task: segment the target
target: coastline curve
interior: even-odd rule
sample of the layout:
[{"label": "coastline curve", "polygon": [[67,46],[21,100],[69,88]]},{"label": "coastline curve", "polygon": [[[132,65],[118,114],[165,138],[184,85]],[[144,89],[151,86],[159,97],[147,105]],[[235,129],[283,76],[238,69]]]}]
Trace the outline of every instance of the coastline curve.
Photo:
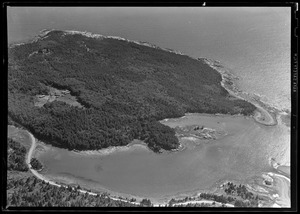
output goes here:
[{"label": "coastline curve", "polygon": [[222,70],[223,66],[219,63],[221,62],[211,59],[205,58],[198,58],[198,60],[201,60],[212,68],[219,73],[222,77],[221,85],[229,94],[239,99],[245,100],[246,101],[252,104],[257,108],[252,116],[255,121],[260,124],[267,126],[274,126],[278,124],[277,120],[277,116],[275,112],[274,111],[270,112],[267,106],[261,101],[250,94],[246,92],[244,92],[238,89],[235,84],[234,80],[235,80],[239,79],[228,71],[223,69]]}]

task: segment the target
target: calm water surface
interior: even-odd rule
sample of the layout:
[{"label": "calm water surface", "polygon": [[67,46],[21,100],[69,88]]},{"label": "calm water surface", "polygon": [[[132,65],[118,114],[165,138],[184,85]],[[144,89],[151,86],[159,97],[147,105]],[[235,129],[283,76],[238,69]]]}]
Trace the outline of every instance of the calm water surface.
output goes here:
[{"label": "calm water surface", "polygon": [[262,126],[256,123],[251,119],[243,117],[217,116],[213,117],[199,114],[193,114],[177,120],[171,119],[164,123],[172,127],[196,124],[228,132],[228,134],[222,138],[208,143],[198,141],[197,145],[191,141],[182,142],[188,147],[180,152],[157,154],[140,145],[131,146],[128,150],[114,152],[108,155],[94,155],[88,156],[53,147],[40,155],[39,158],[46,167],[45,174],[54,177],[63,177],[84,182],[91,182],[114,192],[124,193],[141,197],[156,198],[162,198],[168,195],[173,195],[186,192],[208,189],[218,182],[228,179],[233,180],[244,180],[250,177],[272,169],[269,164],[269,158],[274,157],[278,160],[282,157],[287,157],[282,152],[288,153],[288,143],[289,137],[288,130],[281,125],[273,127],[268,127]]},{"label": "calm water surface", "polygon": [[[119,36],[133,40],[146,41],[162,47],[178,50],[194,57],[207,57],[218,60],[241,79],[236,83],[244,91],[261,95],[262,100],[281,109],[290,109],[290,8],[143,8],[24,8],[8,7],[8,37],[9,43],[31,38],[44,28],[85,30],[95,33]],[[39,157],[46,166],[48,175],[70,177],[93,182],[114,191],[149,197],[160,197],[171,194],[199,189],[207,189],[219,180],[228,179],[245,179],[263,171],[270,171],[268,159],[273,156],[281,163],[289,163],[290,154],[289,129],[285,126],[280,124],[273,127],[265,127],[243,117],[209,117],[201,115],[193,115],[177,121],[171,120],[165,123],[172,127],[179,125],[203,124],[209,127],[220,127],[228,132],[227,136],[208,144],[202,143],[196,147],[192,142],[185,142],[188,148],[181,152],[158,155],[140,146],[132,146],[129,150],[116,152],[105,156],[84,156],[53,147]]]}]

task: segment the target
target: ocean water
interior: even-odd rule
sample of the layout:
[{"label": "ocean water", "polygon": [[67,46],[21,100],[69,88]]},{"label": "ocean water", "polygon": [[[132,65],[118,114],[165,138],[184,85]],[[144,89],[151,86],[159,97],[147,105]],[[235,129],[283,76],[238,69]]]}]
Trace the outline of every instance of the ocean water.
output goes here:
[{"label": "ocean water", "polygon": [[262,100],[279,109],[291,109],[290,87],[290,37],[291,29],[290,16],[291,12],[290,8],[278,7],[279,8],[265,7],[250,8],[244,7],[231,8],[175,7],[168,8],[160,7],[146,8],[132,7],[123,7],[61,8],[24,8],[8,7],[8,42],[15,42],[22,41],[37,35],[40,30],[45,29],[80,30],[107,35],[120,36],[131,40],[146,41],[167,48],[175,49],[194,57],[205,57],[214,59],[219,61],[233,73],[239,77],[237,84],[239,88],[247,92],[261,96]]},{"label": "ocean water", "polygon": [[[31,38],[36,35],[43,29],[76,30],[123,37],[131,40],[146,41],[165,48],[175,49],[194,57],[205,57],[217,60],[239,78],[236,85],[242,90],[260,96],[263,101],[279,109],[291,109],[290,91],[290,8],[137,8],[19,8],[9,7],[8,12],[8,36],[9,42],[19,42]],[[54,176],[72,177],[78,180],[93,181],[113,191],[155,198],[209,187],[221,180],[231,179],[244,180],[250,177],[272,169],[269,164],[269,158],[274,158],[283,165],[290,165],[290,129],[283,124],[271,127],[256,124],[252,119],[236,118],[223,121],[225,129],[233,127],[232,134],[212,144],[203,144],[177,153],[166,155],[159,155],[140,147],[133,147],[129,151],[113,153],[109,156],[95,158],[78,156],[61,149],[53,148],[39,157],[45,165],[47,170],[46,174]],[[224,119],[216,117],[218,121],[210,122],[210,126]],[[198,116],[199,122],[203,121],[203,117]]]}]

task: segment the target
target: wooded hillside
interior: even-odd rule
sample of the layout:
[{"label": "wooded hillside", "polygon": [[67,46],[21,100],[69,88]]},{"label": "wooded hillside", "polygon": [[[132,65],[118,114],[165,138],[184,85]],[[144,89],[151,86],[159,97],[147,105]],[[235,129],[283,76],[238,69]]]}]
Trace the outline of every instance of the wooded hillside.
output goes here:
[{"label": "wooded hillside", "polygon": [[[134,139],[144,140],[152,150],[157,151],[161,149],[171,150],[178,147],[178,142],[174,130],[159,123],[158,120],[166,118],[183,116],[186,112],[242,114],[251,114],[255,108],[253,105],[241,100],[229,99],[227,91],[220,84],[221,78],[220,74],[201,61],[159,49],[140,45],[131,42],[108,38],[92,38],[79,34],[68,34],[63,31],[53,30],[39,39],[25,44],[12,46],[8,50],[8,113],[9,121],[14,121],[26,127],[38,138],[57,147],[80,150],[99,149],[111,146],[125,145]],[[62,100],[49,100],[42,107],[34,105],[40,97],[51,95],[49,87],[61,90],[68,90],[84,108],[70,105],[67,101]]]}]

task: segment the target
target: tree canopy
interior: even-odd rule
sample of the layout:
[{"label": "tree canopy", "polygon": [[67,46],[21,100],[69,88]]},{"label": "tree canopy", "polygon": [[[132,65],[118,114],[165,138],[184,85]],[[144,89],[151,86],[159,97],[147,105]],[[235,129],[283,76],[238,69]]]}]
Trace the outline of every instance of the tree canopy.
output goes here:
[{"label": "tree canopy", "polygon": [[[176,148],[180,145],[173,129],[159,123],[160,119],[183,116],[187,112],[236,114],[241,113],[247,115],[252,113],[255,107],[251,104],[242,100],[228,98],[228,93],[221,85],[221,75],[202,61],[156,48],[144,46],[131,42],[108,38],[92,38],[79,34],[67,34],[63,31],[52,30],[42,38],[22,45],[13,46],[8,49],[8,114],[10,122],[15,122],[27,128],[40,139],[57,147],[80,150],[99,149],[114,146],[126,145],[134,139],[144,140],[153,151],[168,150]],[[49,87],[61,90],[68,90],[84,108],[73,106],[60,100],[48,101],[42,107],[34,105],[35,101],[39,95],[50,95]]]}]

